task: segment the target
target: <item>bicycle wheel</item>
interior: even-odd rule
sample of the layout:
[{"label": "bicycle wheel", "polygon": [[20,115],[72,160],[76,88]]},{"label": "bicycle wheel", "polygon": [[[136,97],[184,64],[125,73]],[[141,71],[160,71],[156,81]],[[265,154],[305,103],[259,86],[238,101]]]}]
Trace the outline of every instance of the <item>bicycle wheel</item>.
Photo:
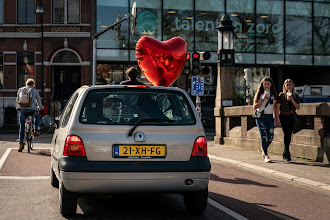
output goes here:
[{"label": "bicycle wheel", "polygon": [[46,134],[53,133],[55,129],[54,124],[54,117],[52,116],[47,115],[43,117],[41,121],[41,129],[42,133],[48,133]]},{"label": "bicycle wheel", "polygon": [[26,129],[26,138],[28,153],[30,153],[31,147],[32,139],[31,135],[32,137],[32,128],[31,124],[27,124]]},{"label": "bicycle wheel", "polygon": [[32,131],[30,135],[30,149],[33,150],[33,143],[34,135],[34,131]]},{"label": "bicycle wheel", "polygon": [[31,142],[30,131],[28,132],[27,141],[27,145],[28,153],[30,153],[31,146]]}]

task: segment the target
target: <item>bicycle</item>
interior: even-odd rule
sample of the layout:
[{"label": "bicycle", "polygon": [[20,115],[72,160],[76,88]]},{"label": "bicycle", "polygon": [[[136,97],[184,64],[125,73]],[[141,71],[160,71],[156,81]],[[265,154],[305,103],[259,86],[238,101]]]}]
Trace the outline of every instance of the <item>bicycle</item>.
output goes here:
[{"label": "bicycle", "polygon": [[55,121],[54,117],[49,115],[46,115],[42,117],[40,121],[40,129],[41,133],[45,133],[50,134],[48,133],[53,133],[55,129],[55,125],[54,121]]},{"label": "bicycle", "polygon": [[26,117],[25,124],[25,141],[27,145],[28,153],[30,153],[30,150],[33,150],[33,143],[35,127],[35,123],[34,122],[35,118],[34,116],[35,112],[26,112],[25,114],[27,118]]}]

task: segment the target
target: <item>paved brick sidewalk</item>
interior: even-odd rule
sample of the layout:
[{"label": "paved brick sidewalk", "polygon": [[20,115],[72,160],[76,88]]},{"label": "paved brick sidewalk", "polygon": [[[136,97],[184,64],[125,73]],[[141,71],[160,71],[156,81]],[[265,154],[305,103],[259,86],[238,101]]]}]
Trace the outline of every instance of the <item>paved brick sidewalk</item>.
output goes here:
[{"label": "paved brick sidewalk", "polygon": [[261,152],[253,151],[222,145],[217,145],[212,141],[208,141],[208,153],[211,160],[236,166],[243,169],[247,169],[254,172],[262,173],[297,183],[299,183],[326,191],[330,193],[330,164],[320,163],[293,157],[291,162],[284,161],[281,155],[269,154],[269,155],[273,163],[265,163],[261,155]]}]

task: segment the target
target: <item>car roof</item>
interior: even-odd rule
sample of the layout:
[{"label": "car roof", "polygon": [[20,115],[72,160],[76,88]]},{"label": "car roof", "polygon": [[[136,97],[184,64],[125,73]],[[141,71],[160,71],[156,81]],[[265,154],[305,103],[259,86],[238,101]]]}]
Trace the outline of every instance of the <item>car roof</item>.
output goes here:
[{"label": "car roof", "polygon": [[170,87],[156,86],[132,85],[83,85],[77,90],[83,89],[81,90],[89,89],[87,90],[95,89],[99,89],[116,88],[123,88],[121,89],[130,88],[147,89],[157,90],[161,90],[178,91],[185,91],[180,88],[176,87]]}]

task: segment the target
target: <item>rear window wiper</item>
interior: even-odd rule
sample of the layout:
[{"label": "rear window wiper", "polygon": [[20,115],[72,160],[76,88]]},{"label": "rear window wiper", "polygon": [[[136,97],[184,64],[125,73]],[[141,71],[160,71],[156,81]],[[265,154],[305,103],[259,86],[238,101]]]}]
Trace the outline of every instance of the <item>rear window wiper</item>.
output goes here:
[{"label": "rear window wiper", "polygon": [[147,122],[176,122],[173,120],[169,119],[153,118],[146,118],[148,119],[143,119],[137,122],[132,128],[129,132],[128,135],[129,136],[127,137],[132,136],[132,134],[137,127],[141,124]]}]

